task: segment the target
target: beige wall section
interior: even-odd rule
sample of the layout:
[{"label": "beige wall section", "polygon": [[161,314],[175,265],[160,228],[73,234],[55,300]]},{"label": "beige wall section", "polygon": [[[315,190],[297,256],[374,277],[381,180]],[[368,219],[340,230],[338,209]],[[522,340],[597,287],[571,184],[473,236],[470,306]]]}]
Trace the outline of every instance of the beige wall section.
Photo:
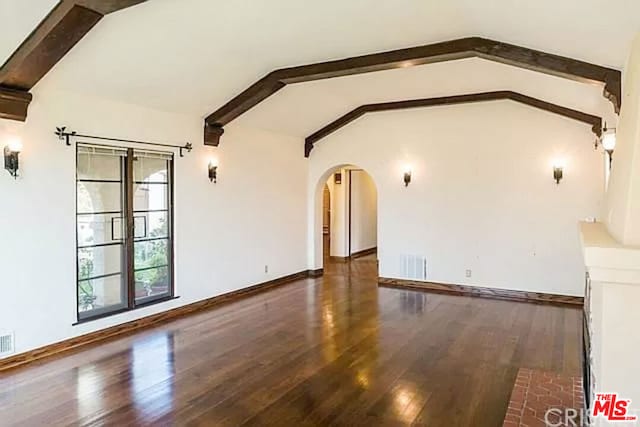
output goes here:
[{"label": "beige wall section", "polygon": [[635,40],[624,72],[622,109],[617,130],[617,141],[607,196],[605,214],[604,218],[611,235],[622,243],[629,245],[640,245],[640,35]]},{"label": "beige wall section", "polygon": [[331,190],[331,204],[332,206],[330,219],[331,223],[330,237],[331,241],[330,252],[330,256],[340,257],[344,257],[348,256],[348,191],[349,179],[347,171],[344,167],[334,171],[341,173],[341,183],[337,184],[334,180],[334,174],[332,173],[327,182]]},{"label": "beige wall section", "polygon": [[351,254],[376,247],[377,243],[377,193],[373,179],[363,170],[353,169],[350,176],[351,182],[351,242]]}]

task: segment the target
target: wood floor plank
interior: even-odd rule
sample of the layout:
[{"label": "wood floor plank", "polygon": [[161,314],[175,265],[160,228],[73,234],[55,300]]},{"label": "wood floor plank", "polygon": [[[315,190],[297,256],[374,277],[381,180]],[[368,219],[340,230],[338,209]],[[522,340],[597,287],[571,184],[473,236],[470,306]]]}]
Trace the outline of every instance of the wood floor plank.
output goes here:
[{"label": "wood floor plank", "polygon": [[347,262],[326,265],[324,278],[305,279],[138,333],[0,374],[0,417],[2,426],[73,425],[235,426],[240,425],[352,426],[363,425],[455,425],[492,426],[502,424],[518,368],[538,368],[569,375],[580,375],[581,311],[575,308],[493,300],[378,287],[376,256],[367,256]]}]

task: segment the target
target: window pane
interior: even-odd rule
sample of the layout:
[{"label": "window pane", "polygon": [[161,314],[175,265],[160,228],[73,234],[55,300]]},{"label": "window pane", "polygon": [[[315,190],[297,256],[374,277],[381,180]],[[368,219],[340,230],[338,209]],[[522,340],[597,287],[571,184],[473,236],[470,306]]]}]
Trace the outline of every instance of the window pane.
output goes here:
[{"label": "window pane", "polygon": [[136,272],[135,275],[135,289],[136,301],[139,302],[143,299],[161,295],[166,295],[170,293],[169,282],[169,267],[160,267]]},{"label": "window pane", "polygon": [[78,235],[78,246],[86,246],[107,243],[111,243],[123,240],[124,236],[124,222],[121,217],[121,214],[108,214],[104,215],[92,214],[78,215],[77,219]]},{"label": "window pane", "polygon": [[135,271],[146,268],[165,266],[169,264],[168,259],[168,239],[161,239],[159,240],[135,242],[134,246],[135,258]]},{"label": "window pane", "polygon": [[126,304],[126,292],[124,292],[122,275],[117,275],[108,277],[78,282],[78,313],[85,313],[79,317],[84,318],[103,312],[106,312],[123,308]]},{"label": "window pane", "polygon": [[79,182],[77,184],[77,205],[78,213],[111,212],[117,212],[121,211],[122,201],[122,184],[117,182],[113,183],[109,182],[105,183],[101,182]]},{"label": "window pane", "polygon": [[151,238],[168,237],[168,212],[149,212],[145,213],[134,213],[135,223],[135,234],[136,238]]},{"label": "window pane", "polygon": [[137,182],[143,181],[148,182],[153,182],[168,183],[168,161],[164,159],[140,156],[136,156],[133,166],[134,170],[134,180]]},{"label": "window pane", "polygon": [[119,245],[92,247],[94,248],[84,248],[78,249],[78,281],[100,276],[122,272],[123,245]]},{"label": "window pane", "polygon": [[122,157],[118,156],[93,154],[79,152],[77,155],[77,178],[80,180],[88,179],[99,180],[113,180],[117,181],[121,179],[121,170]]},{"label": "window pane", "polygon": [[137,211],[160,210],[164,210],[168,209],[168,184],[151,184],[143,183],[143,184],[134,184],[134,210]]}]

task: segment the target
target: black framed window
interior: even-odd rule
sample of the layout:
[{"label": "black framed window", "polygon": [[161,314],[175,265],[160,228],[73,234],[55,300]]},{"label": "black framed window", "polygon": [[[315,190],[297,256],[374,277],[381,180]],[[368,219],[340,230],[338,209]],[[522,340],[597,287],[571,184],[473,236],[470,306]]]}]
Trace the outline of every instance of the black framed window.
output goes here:
[{"label": "black framed window", "polygon": [[173,154],[78,143],[77,148],[77,303],[78,322],[105,316],[174,297],[173,262],[173,194],[172,190]]}]

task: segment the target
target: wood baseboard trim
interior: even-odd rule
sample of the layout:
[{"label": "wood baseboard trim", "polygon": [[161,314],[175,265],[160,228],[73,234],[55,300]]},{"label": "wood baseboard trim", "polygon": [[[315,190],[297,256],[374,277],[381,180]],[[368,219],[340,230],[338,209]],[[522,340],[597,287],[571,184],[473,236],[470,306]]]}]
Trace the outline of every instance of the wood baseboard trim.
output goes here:
[{"label": "wood baseboard trim", "polygon": [[310,277],[318,277],[322,275],[322,269],[318,270],[306,270],[227,293],[148,316],[52,344],[2,359],[0,359],[0,372],[26,365],[39,360],[60,355],[79,348],[100,343],[118,337],[165,323],[172,320],[209,309],[220,305],[238,301],[249,296],[256,294],[302,279]]},{"label": "wood baseboard trim", "polygon": [[324,269],[322,268],[314,270],[308,270],[308,277],[313,278],[315,278],[323,276],[324,272]]},{"label": "wood baseboard trim", "polygon": [[584,301],[583,297],[570,296],[535,292],[480,287],[465,285],[459,285],[398,279],[379,277],[378,282],[379,286],[443,293],[466,296],[470,296],[515,301],[529,302],[558,305],[583,306]]},{"label": "wood baseboard trim", "polygon": [[329,256],[329,260],[333,262],[341,263],[345,263],[350,259],[349,257],[333,256]]},{"label": "wood baseboard trim", "polygon": [[377,247],[372,247],[374,248],[371,248],[355,252],[356,253],[351,254],[350,259],[354,259],[377,253]]}]

